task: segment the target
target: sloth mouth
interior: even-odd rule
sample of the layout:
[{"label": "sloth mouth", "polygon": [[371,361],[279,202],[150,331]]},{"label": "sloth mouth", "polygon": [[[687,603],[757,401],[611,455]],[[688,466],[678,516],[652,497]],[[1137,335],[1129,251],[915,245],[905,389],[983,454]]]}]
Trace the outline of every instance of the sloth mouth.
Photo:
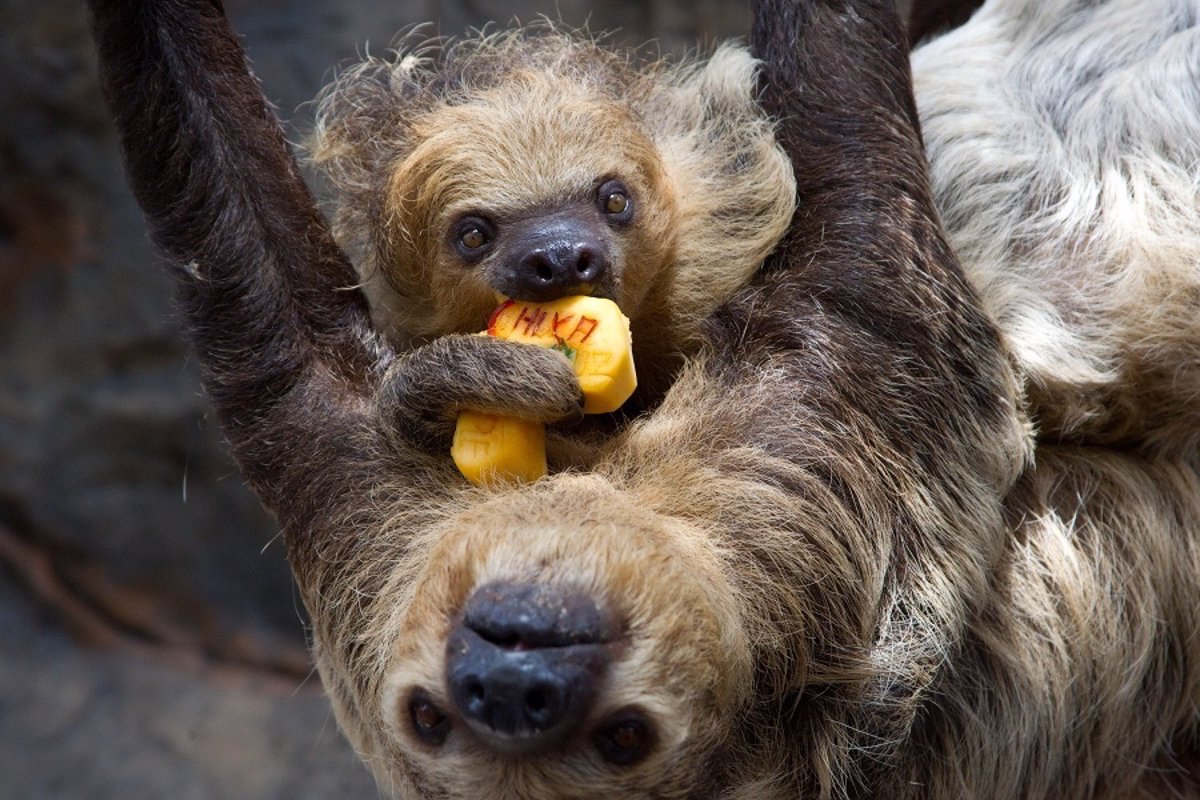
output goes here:
[{"label": "sloth mouth", "polygon": [[607,644],[616,640],[620,632],[615,618],[588,593],[571,588],[535,583],[493,582],[479,587],[473,592],[462,612],[462,626],[474,632],[480,639],[502,649],[525,649],[567,647],[575,645]]}]

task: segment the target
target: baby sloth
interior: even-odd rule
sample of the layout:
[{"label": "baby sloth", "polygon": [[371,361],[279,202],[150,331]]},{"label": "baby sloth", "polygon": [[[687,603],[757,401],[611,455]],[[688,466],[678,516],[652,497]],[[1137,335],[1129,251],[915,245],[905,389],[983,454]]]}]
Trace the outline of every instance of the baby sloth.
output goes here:
[{"label": "baby sloth", "polygon": [[322,96],[309,154],[335,195],[334,233],[355,260],[376,326],[403,355],[390,380],[392,422],[407,441],[435,449],[448,443],[451,419],[465,407],[550,423],[580,415],[579,386],[561,354],[464,334],[479,332],[501,296],[542,302],[581,293],[614,300],[630,320],[640,387],[633,404],[652,404],[670,384],[680,362],[694,347],[701,322],[749,279],[783,236],[795,207],[795,186],[790,163],[775,141],[773,124],[756,102],[757,63],[742,46],[722,46],[707,59],[636,66],[634,55],[602,48],[592,39],[544,25],[457,42],[404,48],[391,59],[370,59],[341,75]]}]

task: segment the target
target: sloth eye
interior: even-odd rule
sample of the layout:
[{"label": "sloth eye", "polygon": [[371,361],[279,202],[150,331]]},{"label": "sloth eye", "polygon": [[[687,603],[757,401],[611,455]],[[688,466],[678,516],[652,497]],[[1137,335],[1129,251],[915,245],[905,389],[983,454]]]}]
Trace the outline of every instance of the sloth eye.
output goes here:
[{"label": "sloth eye", "polygon": [[483,231],[478,227],[473,227],[468,229],[460,236],[460,240],[465,247],[472,249],[477,249],[483,246],[486,242],[487,238]]},{"label": "sloth eye", "polygon": [[447,718],[428,696],[419,691],[413,694],[409,701],[409,713],[412,726],[418,737],[427,744],[437,746],[444,743],[449,733],[450,723]]},{"label": "sloth eye", "polygon": [[601,210],[615,223],[627,223],[633,216],[633,202],[629,191],[624,184],[616,180],[611,180],[602,184],[597,193],[597,201]]},{"label": "sloth eye", "polygon": [[631,712],[617,717],[598,730],[594,737],[595,745],[605,759],[614,765],[623,766],[631,765],[639,761],[648,754],[653,744],[653,734],[647,721],[639,713]]},{"label": "sloth eye", "polygon": [[478,260],[485,255],[493,241],[495,234],[494,226],[487,220],[481,217],[473,216],[463,217],[452,229],[451,243],[461,258],[469,262]]},{"label": "sloth eye", "polygon": [[624,194],[620,192],[613,192],[606,197],[605,204],[605,212],[612,214],[618,214],[623,212],[628,208],[629,202],[628,197]]}]

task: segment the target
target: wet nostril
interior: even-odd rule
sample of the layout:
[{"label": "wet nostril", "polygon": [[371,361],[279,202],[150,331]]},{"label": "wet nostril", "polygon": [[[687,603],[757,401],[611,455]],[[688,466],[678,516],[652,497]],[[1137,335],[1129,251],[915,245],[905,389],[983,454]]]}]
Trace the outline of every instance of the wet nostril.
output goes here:
[{"label": "wet nostril", "polygon": [[592,258],[588,252],[585,251],[580,253],[576,261],[575,268],[577,274],[582,278],[584,278],[591,273]]},{"label": "wet nostril", "polygon": [[448,684],[455,703],[468,725],[506,750],[526,752],[574,730],[586,716],[595,690],[595,684],[607,661],[597,646],[583,646],[596,652],[575,652],[565,657],[562,650],[509,652],[493,648],[474,637],[473,632],[460,628],[451,638],[456,638],[454,654],[448,660]]},{"label": "wet nostril", "polygon": [[561,719],[568,704],[568,700],[561,691],[549,686],[532,688],[524,697],[524,711],[526,719],[530,722],[533,728],[540,730],[550,729]]},{"label": "wet nostril", "polygon": [[531,712],[537,714],[543,712],[546,708],[548,704],[546,693],[541,688],[537,688],[527,693],[525,700],[526,708]]},{"label": "wet nostril", "polygon": [[546,301],[569,295],[590,292],[603,283],[610,268],[608,244],[592,231],[573,224],[539,224],[514,239],[505,249],[507,253],[505,271],[496,276],[496,288],[519,300]]}]

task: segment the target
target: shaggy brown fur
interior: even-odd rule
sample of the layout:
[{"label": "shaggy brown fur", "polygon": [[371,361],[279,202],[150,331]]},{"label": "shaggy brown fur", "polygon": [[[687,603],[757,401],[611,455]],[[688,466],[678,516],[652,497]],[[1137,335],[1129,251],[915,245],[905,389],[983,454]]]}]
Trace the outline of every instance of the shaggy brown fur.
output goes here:
[{"label": "shaggy brown fur", "polygon": [[[887,0],[759,0],[753,47],[763,61],[762,98],[794,167],[800,208],[778,253],[702,327],[703,344],[656,408],[609,441],[591,470],[561,473],[521,488],[478,490],[464,486],[447,460],[389,437],[376,414],[392,355],[370,328],[366,304],[303,186],[223,15],[205,0],[93,0],[104,76],[127,152],[130,177],[162,247],[178,265],[182,300],[217,410],[247,478],[279,516],[313,627],[316,659],[344,729],[386,789],[403,798],[880,798],[1121,798],[1173,781],[1171,754],[1194,758],[1200,681],[1199,477],[1194,455],[1172,461],[1079,446],[1038,447],[1035,467],[1013,366],[939,231],[926,179],[900,26]],[[583,590],[620,620],[620,647],[586,724],[550,751],[516,756],[497,753],[458,718],[445,688],[446,638],[475,587],[498,580]],[[651,729],[653,746],[634,764],[610,763],[593,739],[614,715],[633,709]],[[408,709],[416,692],[444,711],[449,726],[440,744],[421,738]]]},{"label": "shaggy brown fur", "polygon": [[[631,221],[600,225],[599,240],[612,263],[592,292],[615,300],[630,319],[643,398],[662,395],[683,355],[696,349],[699,322],[749,280],[787,228],[796,198],[789,162],[774,140],[772,125],[754,100],[755,62],[743,48],[723,46],[708,60],[634,68],[632,57],[607,51],[590,39],[545,27],[500,33],[451,45],[415,41],[388,59],[372,59],[347,71],[323,94],[311,156],[336,193],[334,234],[357,262],[376,325],[400,351],[448,334],[480,331],[500,292],[513,295],[512,272],[524,253],[518,232],[539,221],[598,219],[596,191],[615,179],[628,188],[634,207]],[[507,380],[499,350],[515,348],[470,338],[445,341],[453,356],[435,350],[401,362],[412,394],[445,400],[441,418],[451,419],[464,404],[545,421],[562,419],[562,389],[543,407],[545,380],[522,374],[507,383],[537,385],[525,393],[484,387],[475,395],[454,379],[463,372]],[[467,261],[449,243],[463,218],[487,221],[492,238],[482,259]],[[490,350],[478,360],[492,369],[428,370],[428,362],[470,364],[476,347]],[[450,382],[427,385],[444,373]],[[420,409],[419,419],[438,409]]]}]

